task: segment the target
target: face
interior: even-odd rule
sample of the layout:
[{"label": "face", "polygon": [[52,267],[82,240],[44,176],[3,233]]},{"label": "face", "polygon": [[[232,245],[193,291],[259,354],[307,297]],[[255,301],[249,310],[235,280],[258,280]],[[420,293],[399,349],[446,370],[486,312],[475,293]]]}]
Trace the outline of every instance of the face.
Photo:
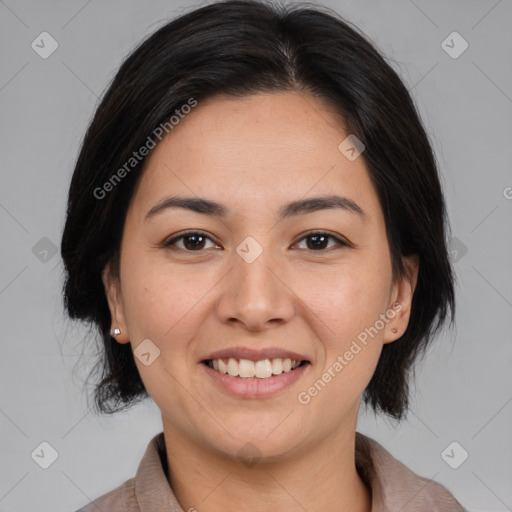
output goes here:
[{"label": "face", "polygon": [[[301,450],[355,429],[360,398],[375,369],[383,345],[400,337],[407,326],[417,267],[409,260],[410,277],[393,282],[383,213],[362,156],[350,161],[338,147],[347,136],[339,117],[319,99],[299,93],[257,94],[242,99],[212,98],[197,105],[151,153],[128,210],[122,238],[119,281],[112,278],[107,267],[103,275],[114,327],[122,329],[117,342],[130,342],[142,380],[161,411],[165,427],[188,436],[205,449],[234,455],[250,441],[267,457],[278,457]],[[240,359],[255,361],[290,357],[307,363],[269,378],[229,376],[207,366],[203,361],[232,354],[235,364]],[[224,211],[203,207],[201,212],[167,203],[166,198],[176,197],[217,202]],[[279,372],[279,363],[256,363],[259,372]],[[329,204],[310,200],[326,196],[340,196]]]}]

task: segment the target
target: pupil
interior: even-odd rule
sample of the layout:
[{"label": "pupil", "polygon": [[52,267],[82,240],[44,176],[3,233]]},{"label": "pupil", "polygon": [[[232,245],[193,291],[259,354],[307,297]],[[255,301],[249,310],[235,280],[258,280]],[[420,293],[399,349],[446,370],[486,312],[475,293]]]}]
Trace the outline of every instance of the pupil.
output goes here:
[{"label": "pupil", "polygon": [[314,243],[312,244],[314,248],[319,248],[321,245],[323,248],[323,245],[327,239],[328,238],[323,235],[314,235],[310,237],[310,240],[317,239],[322,239],[320,242],[320,244]]},{"label": "pupil", "polygon": [[186,237],[187,242],[186,244],[188,249],[190,245],[192,248],[196,248],[200,246],[203,242],[202,240],[197,243],[193,243],[191,244],[189,243],[191,239],[201,239],[205,238],[201,235],[190,235]]}]

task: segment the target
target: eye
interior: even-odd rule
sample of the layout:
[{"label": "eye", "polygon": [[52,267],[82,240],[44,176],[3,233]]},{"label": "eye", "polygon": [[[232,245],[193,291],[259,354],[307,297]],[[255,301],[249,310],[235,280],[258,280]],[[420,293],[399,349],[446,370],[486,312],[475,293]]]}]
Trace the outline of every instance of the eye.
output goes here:
[{"label": "eye", "polygon": [[306,244],[310,246],[306,247],[306,248],[317,252],[326,249],[326,244],[329,239],[333,240],[340,246],[350,247],[348,246],[350,245],[339,238],[326,232],[313,232],[308,234],[298,241],[299,243],[303,241],[308,239],[312,240],[312,244]]},{"label": "eye", "polygon": [[[218,247],[206,233],[201,231],[186,231],[165,241],[163,245],[165,247],[176,247],[181,250],[189,252],[199,252],[205,248],[205,241],[209,240],[213,243],[214,247]],[[305,240],[311,240],[312,244],[307,244],[306,250],[307,249],[317,252],[324,250],[328,248],[333,248],[328,246],[328,241],[332,240],[336,242],[335,245],[349,247],[349,244],[337,237],[327,232],[313,232],[308,234],[299,240],[299,243]],[[183,241],[183,246],[178,246],[178,242]]]},{"label": "eye", "polygon": [[[187,231],[164,242],[164,247],[169,247],[173,246],[177,247],[182,250],[190,252],[198,252],[204,249],[205,240],[209,240],[213,242],[204,232],[200,231]],[[184,247],[178,247],[177,242],[184,239]]]}]

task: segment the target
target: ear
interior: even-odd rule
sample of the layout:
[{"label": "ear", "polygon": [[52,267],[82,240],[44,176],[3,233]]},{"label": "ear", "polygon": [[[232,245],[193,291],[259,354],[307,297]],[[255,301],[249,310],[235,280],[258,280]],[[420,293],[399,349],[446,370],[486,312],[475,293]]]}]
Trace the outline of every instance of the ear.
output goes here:
[{"label": "ear", "polygon": [[[112,321],[111,330],[112,337],[119,343],[128,343],[130,340],[125,318],[119,279],[114,276],[111,271],[111,267],[109,262],[105,267],[102,273],[102,278],[108,303]],[[113,334],[115,328],[120,329],[121,333],[117,335]]]},{"label": "ear", "polygon": [[389,343],[401,337],[405,331],[409,322],[414,291],[416,286],[419,268],[419,258],[415,255],[404,257],[405,271],[403,277],[394,283],[393,282],[390,301],[386,315],[390,320],[386,324],[384,336],[384,343]]}]

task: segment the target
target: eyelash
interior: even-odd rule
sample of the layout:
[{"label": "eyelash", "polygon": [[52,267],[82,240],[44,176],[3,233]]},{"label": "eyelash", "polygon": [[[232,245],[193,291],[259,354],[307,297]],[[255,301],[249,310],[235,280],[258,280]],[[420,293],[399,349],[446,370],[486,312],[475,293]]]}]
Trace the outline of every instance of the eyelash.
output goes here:
[{"label": "eyelash", "polygon": [[[186,231],[164,242],[163,246],[167,248],[174,246],[177,241],[192,235],[199,235],[204,237],[215,243],[205,232],[201,231]],[[296,243],[298,243],[310,237],[317,236],[325,236],[336,241],[339,246],[344,247],[351,247],[348,243],[333,235],[327,232],[318,231],[314,231],[306,234]],[[179,250],[190,253],[195,252],[202,252],[204,249],[197,250],[197,251],[179,248]],[[318,250],[309,250],[312,252],[325,252],[329,249],[320,249]]]}]

